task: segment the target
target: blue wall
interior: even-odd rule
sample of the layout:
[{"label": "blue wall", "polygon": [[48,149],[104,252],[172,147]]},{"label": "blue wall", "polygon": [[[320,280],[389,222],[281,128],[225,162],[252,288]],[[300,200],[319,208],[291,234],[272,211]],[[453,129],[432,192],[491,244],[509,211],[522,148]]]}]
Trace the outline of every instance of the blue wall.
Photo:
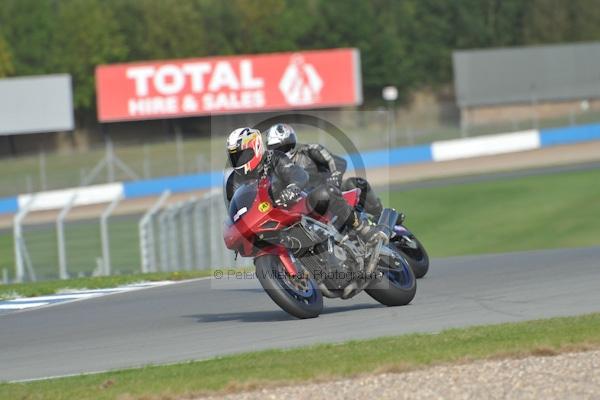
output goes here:
[{"label": "blue wall", "polygon": [[345,157],[348,163],[348,169],[356,169],[360,167],[361,159],[366,169],[390,166],[395,165],[409,164],[427,162],[433,161],[431,144],[417,146],[403,147],[366,152],[358,155],[352,154]]},{"label": "blue wall", "polygon": [[17,197],[14,197],[10,198],[0,198],[0,213],[15,213],[19,210]]},{"label": "blue wall", "polygon": [[586,125],[582,125],[565,127],[544,129],[540,130],[540,138],[541,146],[545,147],[568,144],[596,140],[600,140],[600,124],[590,124]]},{"label": "blue wall", "polygon": [[125,198],[132,198],[148,196],[159,195],[167,189],[174,193],[191,191],[195,190],[208,189],[214,187],[220,187],[222,183],[222,172],[209,172],[203,173],[187,175],[168,177],[139,181],[124,182],[124,194]]}]

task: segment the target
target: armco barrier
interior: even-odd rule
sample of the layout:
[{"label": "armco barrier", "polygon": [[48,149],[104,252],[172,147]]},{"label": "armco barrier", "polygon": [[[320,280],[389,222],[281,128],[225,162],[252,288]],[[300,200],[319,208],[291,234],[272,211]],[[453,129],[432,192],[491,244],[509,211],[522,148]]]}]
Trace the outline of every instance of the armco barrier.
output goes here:
[{"label": "armco barrier", "polygon": [[[359,162],[353,162],[357,159],[352,155],[346,157],[350,170],[362,167],[367,169],[418,163],[435,162],[508,153],[595,140],[600,140],[600,124],[585,125],[525,131],[479,137],[434,142],[433,144],[387,149],[361,153]],[[43,209],[62,208],[72,197],[74,192],[78,192],[76,201],[78,205],[102,203],[109,202],[121,195],[125,198],[156,196],[168,190],[174,193],[213,188],[222,184],[222,174],[220,171],[110,184],[36,193],[33,209]],[[0,213],[15,213],[33,196],[29,194],[11,198],[0,199]]]}]

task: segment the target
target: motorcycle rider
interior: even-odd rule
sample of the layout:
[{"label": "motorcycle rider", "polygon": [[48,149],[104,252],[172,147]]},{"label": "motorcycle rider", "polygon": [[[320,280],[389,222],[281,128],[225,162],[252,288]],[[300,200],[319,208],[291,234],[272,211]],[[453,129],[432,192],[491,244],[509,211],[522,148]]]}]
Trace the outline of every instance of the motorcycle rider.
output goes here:
[{"label": "motorcycle rider", "polygon": [[345,191],[357,188],[361,189],[359,204],[363,209],[377,220],[383,211],[383,206],[379,197],[375,194],[367,180],[360,177],[351,177],[341,182],[346,169],[346,160],[333,154],[323,146],[319,144],[298,144],[296,131],[288,124],[279,123],[270,127],[267,133],[267,145],[269,149],[285,153],[295,163],[308,172],[311,184],[315,186],[324,183],[333,185]]},{"label": "motorcycle rider", "polygon": [[267,145],[269,149],[279,151],[284,153],[296,164],[300,166],[309,174],[310,179],[309,186],[316,187],[321,184],[326,183],[339,187],[341,186],[343,173],[346,171],[346,161],[340,157],[336,157],[323,146],[319,144],[297,144],[297,136],[295,130],[288,124],[279,123],[270,127],[267,133]]},{"label": "motorcycle rider", "polygon": [[303,189],[310,190],[307,197],[307,202],[312,211],[322,215],[329,211],[333,214],[332,223],[341,233],[347,226],[353,228],[364,240],[368,241],[376,237],[384,239],[377,230],[365,221],[361,220],[356,212],[343,198],[339,188],[329,184],[322,184],[315,187],[309,187],[310,176],[301,166],[294,164],[286,154],[281,151],[266,149],[260,132],[255,129],[244,127],[232,131],[227,140],[227,148],[228,158],[233,171],[226,177],[224,190],[228,204],[236,189],[247,182],[267,177],[271,180],[272,193],[275,204],[281,207],[286,207],[296,202],[300,197]]}]

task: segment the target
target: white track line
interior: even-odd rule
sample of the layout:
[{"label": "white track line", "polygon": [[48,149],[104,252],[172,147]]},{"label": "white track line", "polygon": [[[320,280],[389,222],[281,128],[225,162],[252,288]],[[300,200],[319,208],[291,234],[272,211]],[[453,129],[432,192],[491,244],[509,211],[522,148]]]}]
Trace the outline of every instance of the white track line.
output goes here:
[{"label": "white track line", "polygon": [[13,304],[0,304],[0,310],[20,310],[30,308],[38,307],[50,304],[51,303],[43,302],[33,302],[35,303]]},{"label": "white track line", "polygon": [[37,297],[25,298],[20,298],[8,300],[10,302],[16,302],[14,303],[23,302],[30,302],[60,300],[78,299],[106,295],[103,293],[69,293],[65,294],[61,294],[42,296]]},{"label": "white track line", "polygon": [[[0,301],[0,310],[15,310],[11,313],[0,313],[0,317],[35,309],[47,308],[89,299],[141,290],[186,283],[208,280],[212,279],[212,276],[204,277],[178,281],[167,281],[145,282],[133,284],[126,286],[114,288],[107,288],[103,289],[74,291],[53,296],[44,296],[28,298],[22,298]],[[49,300],[56,299],[60,299],[60,297],[64,297],[64,301],[52,302],[42,302],[38,300],[46,298]]]}]

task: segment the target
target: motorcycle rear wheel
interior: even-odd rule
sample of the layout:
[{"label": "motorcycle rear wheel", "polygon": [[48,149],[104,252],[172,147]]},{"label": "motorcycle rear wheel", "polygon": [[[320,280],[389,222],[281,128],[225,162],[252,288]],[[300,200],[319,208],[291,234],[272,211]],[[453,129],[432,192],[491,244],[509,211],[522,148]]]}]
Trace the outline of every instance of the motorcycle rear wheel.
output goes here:
[{"label": "motorcycle rear wheel", "polygon": [[429,268],[429,257],[424,247],[414,235],[410,235],[408,238],[416,243],[416,248],[412,248],[407,246],[402,246],[399,241],[393,241],[392,243],[397,251],[399,251],[403,254],[410,265],[417,279],[424,277],[427,273]]},{"label": "motorcycle rear wheel", "polygon": [[293,316],[302,319],[313,318],[318,316],[322,312],[323,306],[323,299],[322,294],[313,278],[309,276],[302,278],[293,277],[288,274],[278,257],[271,255],[266,255],[254,259],[257,277],[263,288],[270,298],[282,309]]}]

